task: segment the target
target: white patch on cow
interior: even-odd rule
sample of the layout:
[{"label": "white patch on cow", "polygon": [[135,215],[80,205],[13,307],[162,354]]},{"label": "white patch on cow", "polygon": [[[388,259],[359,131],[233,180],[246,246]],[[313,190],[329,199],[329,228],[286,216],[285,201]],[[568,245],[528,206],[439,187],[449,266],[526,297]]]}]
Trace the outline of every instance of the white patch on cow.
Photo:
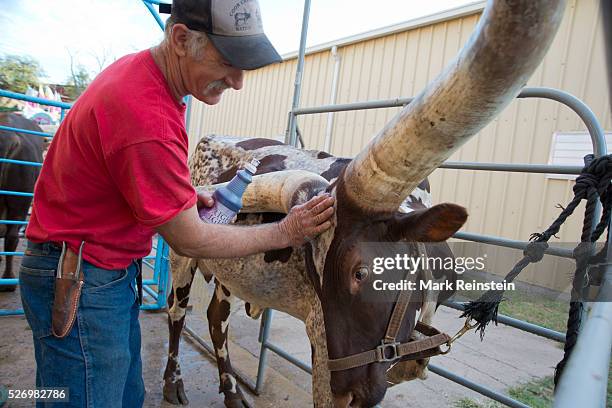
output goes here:
[{"label": "white patch on cow", "polygon": [[168,313],[170,318],[173,322],[177,322],[178,321],[186,315],[186,309],[179,306],[179,304],[175,294],[174,298],[174,302],[173,307],[168,310]]},{"label": "white patch on cow", "polygon": [[227,333],[226,332],[229,322],[229,318],[230,316],[231,317],[231,313],[228,317],[228,319],[222,321],[221,324],[221,329],[223,333]]},{"label": "white patch on cow", "polygon": [[227,341],[225,340],[221,348],[215,348],[218,356],[218,358],[226,360],[228,354],[227,349],[227,345],[226,347]]},{"label": "white patch on cow", "polygon": [[414,197],[418,203],[420,201],[424,206],[428,208],[432,206],[432,198],[431,193],[430,193],[425,190],[418,187],[411,192],[411,193],[408,199],[409,200],[410,200],[410,196]]},{"label": "white patch on cow", "polygon": [[416,187],[400,206],[398,211],[402,213],[409,213],[423,206],[428,208],[432,206],[432,198],[430,193],[423,189]]},{"label": "white patch on cow", "polygon": [[219,302],[224,301],[225,301],[230,298],[229,297],[225,295],[222,285],[218,284],[217,284],[215,288],[215,292],[216,298]]},{"label": "white patch on cow", "polygon": [[425,206],[429,208],[433,205],[432,201],[432,197],[431,193],[426,190],[417,187],[411,194],[417,198],[420,198],[422,202]]},{"label": "white patch on cow", "polygon": [[274,146],[268,146],[250,151],[255,158],[261,158],[270,155],[278,155],[287,156],[283,163],[284,163],[286,169],[298,169],[310,171],[314,173],[320,174],[329,169],[332,164],[339,159],[336,157],[329,157],[321,159],[317,159],[317,156],[320,151],[314,150],[304,150],[285,145],[276,145]]},{"label": "white patch on cow", "polygon": [[171,355],[169,358],[175,363],[175,367],[177,367],[173,371],[170,377],[170,382],[175,383],[181,380],[181,373],[180,366],[178,358],[178,356]]},{"label": "white patch on cow", "polygon": [[236,389],[237,382],[233,375],[227,373],[223,373],[220,377],[222,382],[224,383],[227,381],[229,381],[231,385],[231,389],[228,391],[235,394],[237,391],[237,387]]},{"label": "white patch on cow", "polygon": [[193,275],[190,271],[196,266],[196,262],[192,259],[178,256],[171,250],[170,257],[170,264],[173,275],[173,280],[172,284],[173,288],[173,303],[171,308],[169,308],[168,313],[171,320],[175,322],[179,320],[185,316],[186,312],[185,308],[180,307],[180,300],[177,296],[177,289],[190,285],[193,279]]}]

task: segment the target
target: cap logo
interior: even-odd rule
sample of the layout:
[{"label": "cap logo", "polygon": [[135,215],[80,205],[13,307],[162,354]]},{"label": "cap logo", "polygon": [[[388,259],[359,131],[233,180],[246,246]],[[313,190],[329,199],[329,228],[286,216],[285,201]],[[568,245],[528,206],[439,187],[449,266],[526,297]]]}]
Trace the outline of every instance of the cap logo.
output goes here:
[{"label": "cap logo", "polygon": [[257,0],[242,0],[231,2],[232,1],[217,0],[212,3],[213,7],[213,19],[214,33],[224,35],[238,36],[259,34],[263,33],[263,26],[259,6]]},{"label": "cap logo", "polygon": [[250,20],[251,14],[244,9],[244,12],[238,12],[234,14],[235,23],[235,27],[237,31],[241,31],[248,30],[248,24],[247,22],[249,18]]}]

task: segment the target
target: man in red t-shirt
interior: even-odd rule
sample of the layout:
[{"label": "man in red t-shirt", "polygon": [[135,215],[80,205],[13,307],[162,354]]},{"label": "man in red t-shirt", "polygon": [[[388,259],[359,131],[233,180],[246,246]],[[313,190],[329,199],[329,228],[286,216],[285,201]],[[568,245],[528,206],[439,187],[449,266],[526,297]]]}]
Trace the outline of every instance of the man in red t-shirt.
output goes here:
[{"label": "man in red t-shirt", "polygon": [[[141,369],[137,292],[134,282],[140,272],[136,260],[150,253],[152,236],[159,232],[177,253],[196,258],[217,257],[237,257],[297,245],[329,228],[334,198],[321,196],[293,209],[282,222],[249,227],[206,224],[199,219],[196,202],[212,206],[212,196],[205,194],[198,197],[191,183],[187,164],[188,140],[184,122],[185,107],[181,98],[190,94],[209,105],[217,104],[225,88],[242,89],[244,69],[255,69],[281,60],[262,30],[259,8],[256,0],[241,1],[242,19],[236,22],[233,10],[237,1],[215,0],[174,0],[163,42],[157,47],[121,58],[99,74],[77,101],[58,130],[48,153],[35,189],[32,216],[26,232],[28,245],[20,271],[21,296],[27,318],[33,332],[37,368],[36,385],[40,387],[68,387],[70,407],[142,407],[144,391]],[[69,280],[56,279],[58,264],[65,265],[82,255],[83,288],[79,299]],[[74,315],[66,301],[65,310],[57,305],[63,299],[77,299]]]}]

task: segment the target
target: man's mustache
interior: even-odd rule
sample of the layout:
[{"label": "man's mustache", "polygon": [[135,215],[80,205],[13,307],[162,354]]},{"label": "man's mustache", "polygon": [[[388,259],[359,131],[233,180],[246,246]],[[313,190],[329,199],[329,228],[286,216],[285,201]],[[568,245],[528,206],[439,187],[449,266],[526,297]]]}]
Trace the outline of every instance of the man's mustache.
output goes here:
[{"label": "man's mustache", "polygon": [[220,92],[230,87],[224,80],[217,80],[215,81],[214,81],[208,85],[206,87],[204,92],[207,93],[211,91],[215,91]]}]

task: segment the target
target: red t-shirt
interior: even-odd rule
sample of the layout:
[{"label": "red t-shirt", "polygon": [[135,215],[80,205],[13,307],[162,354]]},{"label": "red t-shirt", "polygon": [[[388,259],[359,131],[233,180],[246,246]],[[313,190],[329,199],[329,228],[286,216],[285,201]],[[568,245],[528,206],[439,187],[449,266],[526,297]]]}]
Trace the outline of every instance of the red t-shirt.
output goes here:
[{"label": "red t-shirt", "polygon": [[145,256],[150,252],[154,229],[196,203],[196,193],[191,185],[187,162],[188,152],[188,139],[184,122],[185,106],[174,99],[162,73],[155,63],[149,50],[122,57],[98,75],[76,102],[59,128],[50,147],[35,188],[32,215],[26,231],[27,238],[33,242],[66,241],[73,250],[77,250],[81,241],[85,241],[84,258],[98,267],[109,269],[126,268],[132,260]]}]

